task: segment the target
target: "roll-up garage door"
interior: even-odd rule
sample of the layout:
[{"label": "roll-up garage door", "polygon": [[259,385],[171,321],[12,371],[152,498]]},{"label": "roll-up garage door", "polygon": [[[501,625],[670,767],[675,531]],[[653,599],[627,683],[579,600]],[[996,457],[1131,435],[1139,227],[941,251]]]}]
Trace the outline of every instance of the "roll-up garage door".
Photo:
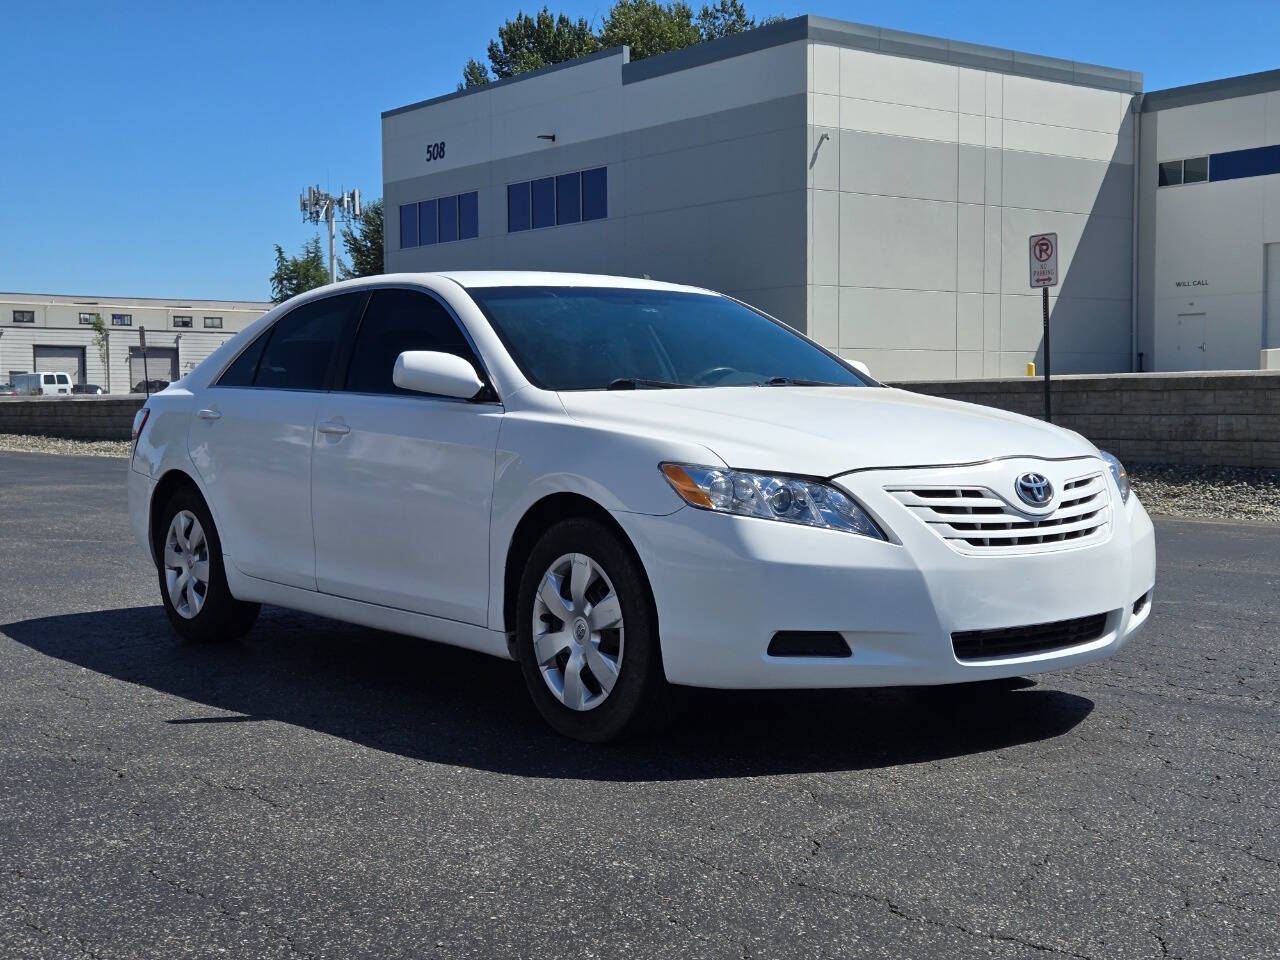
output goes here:
[{"label": "roll-up garage door", "polygon": [[[148,347],[145,362],[145,370],[150,379],[171,382],[177,379],[178,357],[178,349],[171,347]],[[140,347],[130,347],[129,360],[130,375],[129,380],[130,389],[144,380],[144,359]]]},{"label": "roll-up garage door", "polygon": [[73,346],[48,346],[34,345],[34,372],[57,372],[69,374],[73,384],[85,384],[85,348]]}]

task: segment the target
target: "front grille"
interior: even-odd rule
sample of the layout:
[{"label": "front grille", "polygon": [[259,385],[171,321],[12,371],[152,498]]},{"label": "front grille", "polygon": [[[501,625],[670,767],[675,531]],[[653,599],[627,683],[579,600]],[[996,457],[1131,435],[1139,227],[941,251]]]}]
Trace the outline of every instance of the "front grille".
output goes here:
[{"label": "front grille", "polygon": [[966,661],[1019,656],[1072,647],[1098,639],[1106,632],[1107,614],[1099,614],[1093,616],[1042,624],[996,629],[959,632],[952,634],[953,649],[957,658]]},{"label": "front grille", "polygon": [[1082,545],[1081,541],[1090,541],[1104,537],[1109,527],[1110,507],[1104,475],[1100,472],[1070,480],[1064,484],[1057,505],[1048,515],[1032,517],[987,488],[979,486],[920,486],[887,488],[889,492],[947,542],[962,553],[983,554],[1012,552],[1040,552]]}]

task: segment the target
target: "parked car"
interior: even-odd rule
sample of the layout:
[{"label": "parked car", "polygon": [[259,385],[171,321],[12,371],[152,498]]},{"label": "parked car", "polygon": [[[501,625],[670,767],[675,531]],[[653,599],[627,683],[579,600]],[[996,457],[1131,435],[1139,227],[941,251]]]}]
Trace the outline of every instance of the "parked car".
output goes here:
[{"label": "parked car", "polygon": [[9,382],[2,382],[0,385],[0,396],[14,396],[18,395],[17,389]]},{"label": "parked car", "polygon": [[1014,414],[892,389],[781,323],[731,298],[694,288],[634,279],[534,273],[462,272],[366,278],[323,287],[278,306],[212,354],[182,384],[153,396],[138,413],[128,487],[132,528],[156,564],[161,599],[174,630],[189,640],[231,639],[248,631],[266,602],[517,659],[541,716],[565,735],[598,742],[644,729],[666,711],[672,684],[740,689],[955,684],[1078,666],[1113,655],[1149,618],[1155,574],[1154,530],[1120,463],[1074,432]]},{"label": "parked car", "polygon": [[159,392],[169,386],[170,381],[162,379],[154,379],[140,381],[133,386],[132,393],[154,393]]},{"label": "parked car", "polygon": [[70,395],[72,386],[71,378],[68,374],[48,371],[17,375],[14,380],[14,386],[20,396],[45,396]]},{"label": "parked car", "polygon": [[88,395],[102,395],[106,393],[105,389],[99,385],[95,384],[74,384],[71,391],[73,394]]}]

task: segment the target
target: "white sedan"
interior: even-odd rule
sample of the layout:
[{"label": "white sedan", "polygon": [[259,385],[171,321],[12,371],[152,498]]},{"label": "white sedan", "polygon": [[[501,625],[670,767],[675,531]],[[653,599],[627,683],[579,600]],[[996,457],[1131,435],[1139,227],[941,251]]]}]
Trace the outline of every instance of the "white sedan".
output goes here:
[{"label": "white sedan", "polygon": [[537,709],[556,730],[600,742],[640,729],[664,717],[673,685],[733,688],[808,688],[961,683],[1071,667],[1113,655],[1149,617],[1155,572],[1154,531],[1119,462],[1075,433],[1021,416],[887,388],[787,326],[733,299],[696,288],[626,278],[540,273],[461,273],[386,275],[331,285],[282,303],[147,403],[138,415],[128,484],[132,529],[157,566],[162,601],[176,632],[191,640],[232,639],[248,631],[265,602],[518,659]]}]

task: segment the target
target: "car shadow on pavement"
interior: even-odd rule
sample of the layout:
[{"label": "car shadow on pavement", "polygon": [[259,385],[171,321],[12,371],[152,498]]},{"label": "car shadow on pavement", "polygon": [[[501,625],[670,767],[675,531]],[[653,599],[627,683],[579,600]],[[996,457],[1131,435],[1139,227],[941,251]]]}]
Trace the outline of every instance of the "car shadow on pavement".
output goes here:
[{"label": "car shadow on pavement", "polygon": [[268,607],[247,638],[226,644],[200,645],[183,642],[172,632],[161,606],[149,606],[46,617],[3,625],[0,633],[45,655],[191,702],[163,722],[191,727],[271,720],[301,726],[372,748],[422,760],[524,776],[620,781],[679,780],[889,767],[989,751],[1060,736],[1078,725],[1094,708],[1091,700],[1022,680],[976,688],[765,692],[690,691],[682,717],[667,731],[646,739],[605,747],[574,743],[552,733],[532,708],[517,664],[446,646]]}]

